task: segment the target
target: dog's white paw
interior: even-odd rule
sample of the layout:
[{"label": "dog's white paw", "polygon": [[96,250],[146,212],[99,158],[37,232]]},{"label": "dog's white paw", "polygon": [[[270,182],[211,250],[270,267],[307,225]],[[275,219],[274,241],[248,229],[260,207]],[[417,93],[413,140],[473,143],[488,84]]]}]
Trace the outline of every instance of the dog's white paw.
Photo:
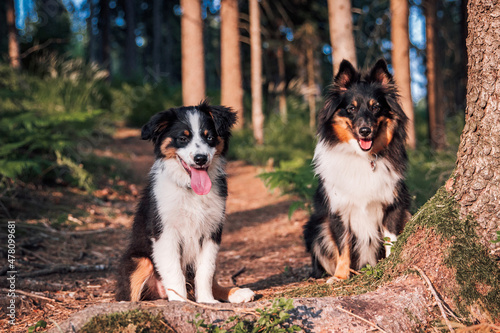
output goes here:
[{"label": "dog's white paw", "polygon": [[214,299],[215,298],[201,298],[196,300],[197,303],[204,303],[213,304],[220,303],[219,301]]},{"label": "dog's white paw", "polygon": [[255,294],[251,289],[247,288],[239,288],[228,297],[228,301],[231,303],[243,303],[253,301]]},{"label": "dog's white paw", "polygon": [[344,281],[341,279],[333,276],[329,278],[326,282],[326,284],[333,284],[337,282]]}]

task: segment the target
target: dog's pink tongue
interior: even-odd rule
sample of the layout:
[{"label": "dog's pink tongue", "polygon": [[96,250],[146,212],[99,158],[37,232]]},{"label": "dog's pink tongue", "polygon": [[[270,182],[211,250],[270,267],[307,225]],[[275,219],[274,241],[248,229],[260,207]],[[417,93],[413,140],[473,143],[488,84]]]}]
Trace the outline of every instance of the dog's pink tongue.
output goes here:
[{"label": "dog's pink tongue", "polygon": [[358,142],[360,142],[360,145],[363,150],[369,150],[371,148],[372,144],[372,140],[364,140],[362,139]]},{"label": "dog's pink tongue", "polygon": [[206,169],[201,169],[191,168],[191,187],[197,195],[205,195],[209,193],[212,185],[211,181],[208,175],[208,173]]}]

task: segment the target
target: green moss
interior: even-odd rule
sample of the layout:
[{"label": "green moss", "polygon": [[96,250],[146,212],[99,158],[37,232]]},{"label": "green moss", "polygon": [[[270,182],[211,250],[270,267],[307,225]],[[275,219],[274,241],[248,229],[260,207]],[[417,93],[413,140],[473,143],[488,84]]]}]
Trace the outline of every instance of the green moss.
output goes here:
[{"label": "green moss", "polygon": [[500,318],[500,283],[499,278],[500,270],[494,259],[488,255],[488,251],[481,243],[475,231],[477,224],[470,216],[461,220],[458,208],[458,204],[448,192],[442,187],[415,215],[407,225],[404,232],[399,238],[390,261],[381,264],[394,267],[401,262],[399,258],[409,237],[414,234],[417,228],[424,227],[433,229],[441,238],[442,242],[450,243],[445,250],[444,264],[456,271],[456,282],[459,288],[459,292],[454,299],[461,314],[465,315],[469,313],[468,308],[475,304],[480,306],[494,318]]},{"label": "green moss", "polygon": [[95,316],[79,331],[83,333],[91,333],[110,332],[114,333],[129,332],[145,333],[164,332],[174,332],[165,322],[163,316],[160,314],[155,315],[148,312],[136,310],[131,310],[133,311],[113,313],[106,315]]}]

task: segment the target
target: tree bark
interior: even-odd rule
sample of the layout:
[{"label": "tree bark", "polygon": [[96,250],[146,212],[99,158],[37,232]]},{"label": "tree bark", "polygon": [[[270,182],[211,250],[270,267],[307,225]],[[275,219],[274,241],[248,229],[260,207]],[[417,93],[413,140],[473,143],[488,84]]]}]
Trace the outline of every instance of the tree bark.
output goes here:
[{"label": "tree bark", "polygon": [[205,71],[203,37],[203,23],[201,15],[201,4],[199,0],[181,0],[182,13],[181,20],[181,37],[182,59],[182,93],[184,105],[194,105],[200,103],[206,96]]},{"label": "tree bark", "polygon": [[[111,75],[110,43],[110,30],[109,26],[110,22],[109,15],[109,0],[100,0],[99,3],[100,8],[98,24],[101,35],[101,65],[107,69]],[[109,78],[112,76],[110,75],[107,77]]]},{"label": "tree bark", "polygon": [[239,13],[237,0],[223,0],[221,3],[221,9],[220,13],[221,19],[221,104],[233,108],[237,113],[238,119],[234,129],[241,129],[244,123],[243,110],[243,99],[242,76],[239,35]]},{"label": "tree bark", "polygon": [[499,74],[500,60],[500,7],[481,0],[471,0],[468,4],[468,28],[469,32],[467,40],[468,58],[468,71],[466,124],[462,134],[461,141],[458,152],[457,167],[453,175],[454,183],[452,187],[456,200],[460,203],[462,216],[473,215],[478,224],[477,232],[481,237],[482,243],[491,250],[498,254],[500,247],[500,243],[489,242],[496,238],[496,231],[500,231],[500,104],[500,78]]},{"label": "tree bark", "polygon": [[333,75],[336,76],[340,64],[343,59],[350,61],[355,68],[357,65],[355,43],[353,33],[353,28],[351,6],[351,0],[328,0],[330,36],[332,46],[333,68]]},{"label": "tree bark", "polygon": [[161,23],[162,15],[162,0],[154,0],[153,3],[153,71],[156,77],[156,80],[159,80],[161,71],[160,66],[161,59],[162,35],[162,21]]},{"label": "tree bark", "polygon": [[251,61],[251,82],[252,104],[252,121],[254,138],[259,145],[264,143],[264,135],[263,131],[264,117],[262,107],[262,49],[261,42],[260,19],[260,9],[258,0],[249,0],[250,24]]},{"label": "tree bark", "polygon": [[17,28],[15,22],[15,11],[14,0],[6,0],[6,18],[8,37],[8,46],[9,62],[11,67],[17,70],[21,67]]},{"label": "tree bark", "polygon": [[276,54],[278,65],[278,77],[277,90],[279,102],[279,110],[280,116],[282,121],[286,123],[288,119],[287,109],[286,92],[286,82],[285,63],[283,46],[279,45],[277,49]]},{"label": "tree bark", "polygon": [[394,77],[399,90],[402,107],[409,120],[407,130],[408,135],[407,144],[411,149],[416,149],[416,140],[414,118],[414,110],[411,92],[410,62],[409,55],[410,46],[409,37],[409,26],[408,22],[409,16],[408,0],[391,0],[390,4],[391,18],[392,61],[394,72]]},{"label": "tree bark", "polygon": [[125,11],[126,31],[125,52],[124,73],[127,78],[132,78],[136,70],[136,54],[135,27],[136,29],[135,20],[135,9],[133,0],[125,0]]},{"label": "tree bark", "polygon": [[429,137],[431,145],[434,149],[440,150],[446,147],[446,142],[444,118],[444,110],[441,109],[438,100],[439,93],[438,76],[438,66],[436,49],[437,45],[436,25],[437,5],[434,0],[424,0],[424,6],[426,22],[426,44],[427,85],[427,98],[429,122]]},{"label": "tree bark", "polygon": [[307,97],[308,101],[310,118],[309,121],[309,126],[312,131],[316,128],[316,104],[315,83],[314,76],[315,78],[314,61],[314,54],[313,49],[311,45],[309,45],[306,51],[307,57],[307,66],[308,88],[308,92]]}]

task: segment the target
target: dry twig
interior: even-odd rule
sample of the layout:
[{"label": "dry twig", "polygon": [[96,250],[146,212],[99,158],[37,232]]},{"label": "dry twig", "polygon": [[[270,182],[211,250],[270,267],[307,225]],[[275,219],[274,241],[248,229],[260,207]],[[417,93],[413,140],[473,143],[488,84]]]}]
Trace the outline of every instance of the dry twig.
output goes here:
[{"label": "dry twig", "polygon": [[354,274],[357,275],[361,275],[361,273],[355,270],[350,268],[349,271]]},{"label": "dry twig", "polygon": [[261,315],[256,311],[252,309],[240,308],[219,308],[199,303],[190,300],[182,296],[177,292],[174,290],[169,288],[168,290],[173,292],[180,297],[185,301],[195,306],[210,310],[217,311],[231,311],[236,313],[240,313],[252,315],[257,317]]},{"label": "dry twig", "polygon": [[384,333],[388,333],[376,324],[365,319],[347,310],[346,310],[339,306],[336,306],[335,308],[341,311],[358,319],[359,319],[380,331]]},{"label": "dry twig", "polygon": [[59,273],[63,274],[70,273],[74,273],[102,271],[107,270],[109,266],[101,264],[102,265],[81,265],[77,266],[61,265],[53,266],[46,269],[30,272],[19,274],[19,277],[35,277],[53,274]]},{"label": "dry twig", "polygon": [[[28,292],[17,289],[16,288],[15,293],[16,293],[30,297],[35,298],[36,298],[51,302],[57,302],[56,300],[43,296]],[[8,293],[9,291],[9,289],[4,288],[0,289],[4,292]]]},{"label": "dry twig", "polygon": [[437,303],[441,313],[442,317],[443,317],[450,332],[455,332],[447,316],[442,302],[437,294],[437,293],[430,280],[424,272],[423,270],[416,266],[411,267],[419,272],[421,276],[427,284],[429,289],[433,295]]}]

